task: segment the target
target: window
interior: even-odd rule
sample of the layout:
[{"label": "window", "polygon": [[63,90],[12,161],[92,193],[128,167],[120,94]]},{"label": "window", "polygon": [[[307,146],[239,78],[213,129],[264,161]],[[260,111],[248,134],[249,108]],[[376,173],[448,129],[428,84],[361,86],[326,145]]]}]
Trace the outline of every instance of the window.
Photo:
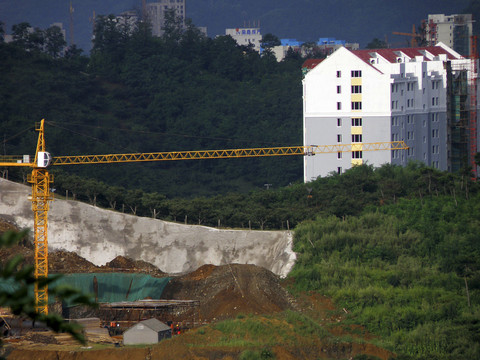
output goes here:
[{"label": "window", "polygon": [[435,99],[436,98],[432,97],[432,106],[436,105],[435,104]]},{"label": "window", "polygon": [[337,71],[336,73],[336,77],[339,78],[341,77],[341,71]]},{"label": "window", "polygon": [[361,70],[352,70],[351,73],[351,77],[353,78],[357,78],[362,76],[362,74]]},{"label": "window", "polygon": [[362,93],[362,86],[360,85],[353,85],[355,86],[351,86],[351,92],[354,94]]},{"label": "window", "polygon": [[342,135],[341,134],[337,134],[337,141],[338,143],[342,142]]},{"label": "window", "polygon": [[340,159],[342,158],[342,152],[337,152],[337,158]]},{"label": "window", "polygon": [[337,93],[340,94],[341,92],[341,87],[339,84],[337,87]]},{"label": "window", "polygon": [[341,110],[342,106],[341,108],[341,102],[337,102],[337,110]]},{"label": "window", "polygon": [[438,107],[438,102],[439,98],[437,96],[435,99],[435,103]]},{"label": "window", "polygon": [[342,126],[342,119],[341,118],[337,118],[337,126],[340,127]]},{"label": "window", "polygon": [[362,142],[362,134],[352,134],[352,141],[353,143]]},{"label": "window", "polygon": [[362,102],[351,102],[351,109],[354,110],[361,110],[362,108]]},{"label": "window", "polygon": [[407,99],[407,107],[410,107],[410,99]]},{"label": "window", "polygon": [[340,174],[342,173],[342,167],[337,167],[337,173]]},{"label": "window", "polygon": [[352,126],[362,126],[362,118],[352,118]]},{"label": "window", "polygon": [[362,151],[352,151],[352,158],[355,159],[362,159],[363,156]]}]

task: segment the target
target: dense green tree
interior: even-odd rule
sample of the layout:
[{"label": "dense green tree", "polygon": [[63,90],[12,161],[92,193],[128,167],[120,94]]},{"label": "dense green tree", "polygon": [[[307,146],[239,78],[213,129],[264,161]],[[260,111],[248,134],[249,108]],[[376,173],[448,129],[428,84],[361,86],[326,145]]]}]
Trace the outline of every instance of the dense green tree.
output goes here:
[{"label": "dense green tree", "polygon": [[59,57],[66,45],[66,42],[60,28],[57,26],[53,26],[46,29],[45,34],[45,49],[48,54],[54,58]]},{"label": "dense green tree", "polygon": [[281,45],[280,39],[275,35],[270,33],[268,33],[263,36],[260,44],[261,48],[265,50],[272,49],[273,47]]},{"label": "dense green tree", "polygon": [[387,48],[388,46],[386,42],[377,38],[374,38],[372,41],[367,44],[366,48],[369,49],[378,49]]},{"label": "dense green tree", "polygon": [[[79,305],[95,306],[93,299],[68,286],[56,287],[52,284],[60,277],[58,275],[47,279],[41,278],[37,279],[34,275],[34,270],[33,266],[22,266],[23,259],[21,255],[17,255],[8,261],[0,261],[0,280],[7,284],[14,284],[14,286],[5,287],[0,290],[0,307],[9,307],[14,315],[28,318],[34,321],[42,322],[49,328],[57,332],[64,332],[68,333],[78,341],[85,345],[86,340],[80,325],[71,322],[67,322],[57,314],[40,314],[35,311],[35,300],[31,291],[34,283],[41,287],[49,284],[49,296],[57,298],[60,301],[67,300]],[[17,244],[20,241],[27,235],[26,231],[18,232],[8,231],[0,235],[0,248],[7,247]],[[1,336],[0,338],[0,348],[2,345]]]},{"label": "dense green tree", "polygon": [[4,41],[5,29],[5,25],[1,20],[0,23],[0,43],[3,43]]}]

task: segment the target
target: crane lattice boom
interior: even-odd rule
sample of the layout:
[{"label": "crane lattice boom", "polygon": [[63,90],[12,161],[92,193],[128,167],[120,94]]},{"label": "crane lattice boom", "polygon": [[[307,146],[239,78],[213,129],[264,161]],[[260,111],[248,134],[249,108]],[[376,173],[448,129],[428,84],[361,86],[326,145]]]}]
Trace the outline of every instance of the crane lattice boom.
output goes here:
[{"label": "crane lattice boom", "polygon": [[[301,146],[237,149],[162,152],[72,156],[59,156],[51,158],[51,165],[72,165],[118,163],[157,161],[240,158],[255,157],[290,156],[296,155],[307,156],[318,154],[359,151],[398,150],[403,150],[408,148],[403,141],[394,141],[392,142],[360,143],[346,144]],[[44,128],[44,121],[43,119],[35,129],[39,132],[39,136],[35,156],[8,156],[0,157],[0,167],[32,167],[32,173],[28,180],[32,185],[32,208],[34,215],[35,275],[36,279],[48,277],[48,248],[47,233],[49,202],[53,199],[50,188],[53,183],[53,177],[48,172],[47,167],[50,161],[50,154],[45,151]],[[48,314],[48,288],[35,286],[36,312]]]}]

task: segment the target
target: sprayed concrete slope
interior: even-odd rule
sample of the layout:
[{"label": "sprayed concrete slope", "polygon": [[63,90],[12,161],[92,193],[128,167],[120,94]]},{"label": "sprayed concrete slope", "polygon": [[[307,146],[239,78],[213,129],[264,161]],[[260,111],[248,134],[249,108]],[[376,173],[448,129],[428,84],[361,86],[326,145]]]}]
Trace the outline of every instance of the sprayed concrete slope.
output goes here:
[{"label": "sprayed concrete slope", "polygon": [[[292,249],[292,236],[290,232],[278,231],[221,230],[202,226],[184,225],[143,217],[138,217],[94,207],[80,202],[55,199],[51,204],[49,214],[48,242],[50,251],[58,249],[75,252],[96,265],[103,265],[119,255],[152,263],[163,271],[171,274],[190,272],[205,264],[221,265],[230,263],[253,264],[264,267],[283,277],[287,275],[295,261],[295,255]],[[0,216],[14,222],[21,228],[33,228],[33,214],[28,196],[31,192],[30,187],[0,179]]]}]

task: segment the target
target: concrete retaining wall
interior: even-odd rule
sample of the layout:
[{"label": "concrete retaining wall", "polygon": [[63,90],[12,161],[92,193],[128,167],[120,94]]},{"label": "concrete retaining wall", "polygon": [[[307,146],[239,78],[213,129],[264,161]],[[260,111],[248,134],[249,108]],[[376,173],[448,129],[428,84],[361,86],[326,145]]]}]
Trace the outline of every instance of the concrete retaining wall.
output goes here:
[{"label": "concrete retaining wall", "polygon": [[[283,277],[291,270],[296,257],[292,250],[292,233],[283,231],[264,231],[220,230],[203,226],[185,225],[120,213],[95,207],[76,201],[54,200],[51,204],[49,214],[48,242],[50,251],[60,249],[74,252],[97,265],[103,265],[120,255],[152,263],[165,272],[172,274],[190,272],[205,264],[221,265],[229,263],[252,264],[264,267]],[[28,196],[31,192],[30,187],[0,179],[0,216],[14,222],[21,228],[33,228],[33,214]]]}]

